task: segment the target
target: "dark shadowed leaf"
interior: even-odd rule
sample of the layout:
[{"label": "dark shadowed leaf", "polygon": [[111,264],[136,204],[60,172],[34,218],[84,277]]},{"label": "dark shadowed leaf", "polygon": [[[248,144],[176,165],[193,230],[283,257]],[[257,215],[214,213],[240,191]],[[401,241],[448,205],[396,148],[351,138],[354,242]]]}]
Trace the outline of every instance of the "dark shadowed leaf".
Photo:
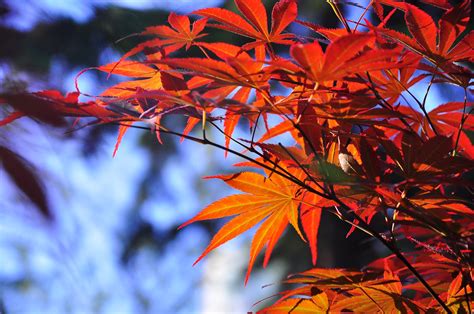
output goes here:
[{"label": "dark shadowed leaf", "polygon": [[0,162],[3,167],[18,189],[22,191],[37,208],[42,216],[49,220],[53,219],[52,213],[47,201],[45,192],[40,179],[37,174],[35,169],[32,164],[19,155],[12,151],[8,148],[0,145]]}]

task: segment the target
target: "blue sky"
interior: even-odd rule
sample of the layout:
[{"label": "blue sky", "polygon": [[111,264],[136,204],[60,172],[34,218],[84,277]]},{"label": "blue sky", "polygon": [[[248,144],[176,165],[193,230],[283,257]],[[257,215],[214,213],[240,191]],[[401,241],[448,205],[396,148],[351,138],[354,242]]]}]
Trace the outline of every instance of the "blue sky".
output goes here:
[{"label": "blue sky", "polygon": [[46,20],[58,17],[69,17],[79,22],[85,22],[93,16],[94,12],[94,7],[101,7],[113,5],[140,10],[155,9],[160,9],[184,13],[189,13],[197,9],[207,7],[215,7],[222,4],[224,0],[205,0],[201,1],[187,0],[85,0],[81,1],[67,0],[24,0],[20,1],[7,1],[9,5],[12,9],[13,13],[5,22],[10,25],[14,25],[17,29],[27,30],[34,26],[38,21]]}]

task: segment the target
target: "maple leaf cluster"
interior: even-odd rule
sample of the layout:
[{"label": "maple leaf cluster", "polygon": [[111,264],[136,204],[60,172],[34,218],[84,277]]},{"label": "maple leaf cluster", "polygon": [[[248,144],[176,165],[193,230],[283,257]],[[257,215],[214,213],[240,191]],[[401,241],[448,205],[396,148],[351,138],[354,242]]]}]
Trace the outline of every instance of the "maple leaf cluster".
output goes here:
[{"label": "maple leaf cluster", "polygon": [[[220,149],[245,159],[237,167],[252,167],[256,170],[213,176],[243,193],[228,196],[209,205],[183,226],[200,221],[231,217],[216,234],[197,261],[219,246],[257,225],[251,245],[246,283],[258,255],[265,249],[264,266],[268,264],[274,247],[287,229],[292,228],[309,247],[315,266],[318,254],[317,241],[321,213],[328,212],[351,225],[349,234],[356,230],[364,232],[382,243],[392,254],[377,259],[360,271],[315,268],[289,277],[286,283],[298,286],[281,293],[281,298],[261,312],[410,312],[441,311],[463,313],[471,312],[473,296],[473,192],[474,150],[471,138],[474,127],[470,64],[473,60],[473,32],[467,30],[472,1],[464,0],[455,5],[443,0],[424,0],[424,6],[433,6],[442,12],[437,22],[419,6],[396,0],[372,0],[357,22],[347,21],[335,1],[327,1],[344,27],[333,29],[298,20],[296,0],[280,0],[274,4],[270,17],[260,0],[234,0],[239,13],[219,8],[200,9],[191,14],[197,18],[192,23],[189,16],[170,13],[167,25],[147,27],[141,35],[153,38],[138,45],[116,62],[90,69],[130,78],[107,89],[87,103],[78,102],[78,91],[63,97],[56,90],[26,94],[1,94],[1,99],[15,110],[0,122],[3,126],[24,115],[51,124],[63,124],[65,116],[94,119],[91,123],[111,123],[120,125],[114,155],[127,128],[139,125],[149,127],[160,138],[160,133],[168,133]],[[435,83],[455,85],[457,98],[445,104],[427,104],[428,94]],[[233,33],[248,39],[242,46],[213,41],[207,32],[214,29]],[[161,124],[162,117],[175,114],[187,117],[185,130],[171,130]],[[407,32],[401,33],[386,26],[397,11],[404,15]],[[248,139],[237,139],[232,135],[240,120],[249,121],[251,131]],[[287,31],[294,22],[306,27],[313,36],[302,37]],[[225,136],[222,144],[209,140],[205,134],[206,128],[214,128]],[[274,144],[275,138],[286,133],[291,135],[295,145]],[[381,232],[372,226],[374,216],[383,217],[385,230]],[[260,138],[255,138],[255,129],[262,124],[266,131]],[[189,135],[200,123],[203,137]],[[421,99],[412,92],[415,87],[426,92]],[[364,18],[368,12],[374,12],[376,22]],[[187,57],[186,52],[192,49],[201,57]],[[281,122],[271,125],[269,116],[277,116]],[[230,147],[231,142],[242,148],[243,152]],[[277,46],[287,52],[276,53]]]}]

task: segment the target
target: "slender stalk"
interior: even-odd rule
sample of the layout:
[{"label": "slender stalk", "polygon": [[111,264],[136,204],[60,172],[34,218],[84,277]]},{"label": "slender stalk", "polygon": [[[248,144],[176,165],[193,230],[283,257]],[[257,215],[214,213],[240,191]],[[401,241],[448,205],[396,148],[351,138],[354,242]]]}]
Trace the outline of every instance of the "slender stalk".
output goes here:
[{"label": "slender stalk", "polygon": [[[422,111],[434,133],[438,136],[438,133],[433,122],[432,121],[427,111],[426,112],[425,104],[427,93],[425,95],[424,101],[423,103],[419,101],[417,97],[401,82],[400,81],[390,70],[387,70],[387,73],[395,79],[403,88],[415,101],[418,105],[418,106]],[[430,87],[430,85],[427,91],[428,92]]]},{"label": "slender stalk", "polygon": [[259,152],[252,146],[247,146],[240,142],[235,139],[226,133],[213,122],[211,120],[209,123],[213,126],[221,133],[225,136],[231,139],[232,142],[234,142],[245,149],[255,154],[264,159],[264,160],[269,162],[289,176],[292,176],[292,174],[282,167],[277,163],[272,161],[269,159],[263,154]]},{"label": "slender stalk", "polygon": [[466,121],[470,114],[474,109],[473,107],[466,115],[467,97],[467,90],[465,87],[464,91],[464,95],[463,114],[461,120],[461,121],[458,132],[457,133],[453,155],[455,155],[459,142],[462,130],[464,126],[465,121]]},{"label": "slender stalk", "polygon": [[381,306],[362,288],[364,287],[359,287],[359,288],[363,293],[363,294],[371,300],[379,309],[382,313],[386,313],[385,312]]},{"label": "slender stalk", "polygon": [[[228,152],[239,157],[254,163],[262,167],[263,168],[273,172],[298,185],[306,189],[310,189],[311,192],[320,196],[324,198],[328,198],[328,195],[320,192],[309,186],[297,178],[292,175],[288,175],[274,168],[276,167],[280,167],[279,165],[262,155],[265,161],[271,163],[274,167],[271,167],[263,163],[244,154],[239,152],[232,149],[211,141],[206,138],[204,139],[197,138],[189,135],[185,135],[181,133],[172,131],[164,128],[162,126],[158,126],[161,132],[173,135],[182,137],[189,140],[206,145],[214,146],[215,147]],[[149,129],[145,127],[141,127],[139,128]]]},{"label": "slender stalk", "polygon": [[428,96],[434,81],[435,75],[432,75],[428,86],[425,93],[424,98],[423,96],[422,106],[425,107],[426,105],[427,98]]},{"label": "slender stalk", "polygon": [[326,2],[329,4],[337,17],[341,22],[344,26],[348,33],[351,33],[352,31],[349,26],[345,18],[337,5],[336,1],[334,0],[327,0]]},{"label": "slender stalk", "polygon": [[[466,300],[468,311],[468,313],[472,313],[470,302],[469,295],[467,289],[467,285],[464,285],[464,295]],[[463,276],[464,278],[464,273]],[[470,279],[470,276],[469,277]]]},{"label": "slender stalk", "polygon": [[255,124],[252,131],[251,140],[251,144],[250,144],[252,148],[253,148],[256,132],[256,131],[258,124],[260,118],[262,113],[259,111],[258,115],[256,119]]},{"label": "slender stalk", "polygon": [[360,24],[361,24],[361,22],[365,15],[368,11],[371,6],[372,6],[373,2],[373,0],[371,0],[367,6],[365,8],[363,12],[358,19],[355,26],[354,31],[355,32]]}]

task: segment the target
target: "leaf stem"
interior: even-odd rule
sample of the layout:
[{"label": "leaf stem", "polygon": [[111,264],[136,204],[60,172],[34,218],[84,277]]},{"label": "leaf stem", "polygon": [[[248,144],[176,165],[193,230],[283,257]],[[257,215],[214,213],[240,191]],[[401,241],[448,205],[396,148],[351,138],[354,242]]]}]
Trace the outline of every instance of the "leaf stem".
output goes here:
[{"label": "leaf stem", "polygon": [[467,98],[467,90],[465,87],[464,92],[464,97],[463,112],[460,125],[459,124],[459,129],[457,133],[454,150],[453,151],[453,156],[455,156],[459,142],[462,130],[464,126],[465,121],[467,120],[470,114],[473,110],[472,108],[469,112],[469,113],[466,114]]},{"label": "leaf stem", "polygon": [[[396,80],[402,87],[415,101],[418,105],[418,106],[422,111],[427,120],[428,123],[432,129],[436,136],[438,133],[433,122],[432,121],[427,111],[426,112],[425,104],[428,92],[429,92],[432,82],[433,78],[431,81],[428,87],[424,97],[423,104],[401,81],[389,70],[386,71]],[[428,132],[426,135],[428,136]]]},{"label": "leaf stem", "polygon": [[326,1],[330,6],[334,12],[337,17],[341,22],[347,31],[349,33],[353,32],[352,31],[349,26],[345,18],[337,5],[336,1],[334,0],[326,0]]}]

